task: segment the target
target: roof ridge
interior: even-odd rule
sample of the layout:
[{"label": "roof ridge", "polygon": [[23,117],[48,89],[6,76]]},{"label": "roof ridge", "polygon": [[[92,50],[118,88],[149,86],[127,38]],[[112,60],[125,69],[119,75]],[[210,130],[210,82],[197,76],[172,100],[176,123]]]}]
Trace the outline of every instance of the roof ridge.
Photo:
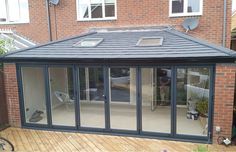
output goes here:
[{"label": "roof ridge", "polygon": [[9,52],[1,56],[0,57],[1,58],[3,58],[9,55],[11,55],[17,53],[26,51],[37,48],[45,46],[52,44],[57,44],[55,43],[63,42],[65,41],[74,39],[90,35],[97,33],[98,32],[87,32],[89,33],[80,34],[82,35],[67,38],[60,40],[50,42],[43,44],[38,45],[31,47],[18,50]]},{"label": "roof ridge", "polygon": [[231,56],[235,54],[236,54],[236,52],[225,47],[222,47],[222,46],[207,42],[200,39],[196,37],[192,37],[192,36],[186,34],[174,29],[170,30],[166,30],[167,32],[181,37],[197,43],[202,45],[210,47],[219,51],[226,54]]}]

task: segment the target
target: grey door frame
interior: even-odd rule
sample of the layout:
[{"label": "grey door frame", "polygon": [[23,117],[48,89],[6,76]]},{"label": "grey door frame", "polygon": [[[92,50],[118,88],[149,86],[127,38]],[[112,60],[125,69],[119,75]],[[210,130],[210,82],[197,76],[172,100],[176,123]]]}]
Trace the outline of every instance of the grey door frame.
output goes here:
[{"label": "grey door frame", "polygon": [[[213,122],[212,117],[213,116],[214,96],[215,66],[215,64],[204,64],[198,65],[194,64],[174,65],[159,65],[143,66],[139,66],[125,65],[125,67],[136,67],[136,88],[137,94],[136,92],[137,107],[136,105],[137,113],[137,130],[135,131],[120,130],[110,129],[110,121],[109,100],[108,102],[109,96],[109,90],[105,88],[109,87],[108,70],[109,67],[117,67],[115,66],[104,65],[94,66],[90,65],[70,64],[61,64],[41,63],[37,64],[21,63],[16,63],[17,73],[17,77],[19,93],[20,104],[21,122],[23,127],[36,128],[67,130],[89,131],[109,133],[110,132],[115,134],[120,133],[145,136],[151,137],[166,138],[182,140],[195,140],[206,141],[211,144],[212,140],[212,133],[213,125],[212,127]],[[205,67],[210,68],[210,91],[209,110],[208,133],[207,137],[188,135],[176,134],[176,88],[176,78],[177,68],[182,68],[185,67]],[[171,115],[171,134],[147,132],[142,131],[142,122],[141,118],[142,116],[141,97],[142,99],[141,90],[142,86],[141,81],[142,80],[141,75],[141,67],[171,67],[172,72],[171,85],[172,85],[171,92],[171,106],[172,110]],[[80,116],[79,96],[78,67],[102,67],[104,71],[104,92],[106,99],[104,100],[105,112],[104,114],[105,118],[105,129],[89,128],[84,127],[80,127]],[[75,111],[76,119],[76,124],[77,122],[76,128],[65,126],[53,126],[51,121],[50,97],[49,90],[48,82],[49,84],[48,73],[48,68],[54,65],[64,67],[73,66],[73,73],[74,83],[76,83],[75,87],[76,101],[76,113]],[[48,124],[44,125],[38,124],[34,124],[26,123],[24,111],[24,104],[22,80],[21,71],[21,67],[42,67],[44,70],[45,83],[46,87],[45,89],[47,98],[46,100],[47,112]]]}]

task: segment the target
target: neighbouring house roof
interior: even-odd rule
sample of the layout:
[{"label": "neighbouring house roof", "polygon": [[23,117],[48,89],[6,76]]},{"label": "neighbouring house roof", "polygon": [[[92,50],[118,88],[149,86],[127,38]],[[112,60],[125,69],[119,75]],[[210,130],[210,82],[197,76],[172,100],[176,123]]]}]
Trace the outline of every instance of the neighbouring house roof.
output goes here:
[{"label": "neighbouring house roof", "polygon": [[19,35],[20,34],[17,34],[10,30],[1,30],[0,28],[0,39],[1,39],[5,40],[10,41],[12,46],[11,47],[7,47],[6,50],[10,51],[22,49],[35,46],[36,44],[33,42],[24,37]]},{"label": "neighbouring house roof", "polygon": [[[98,61],[112,61],[114,62],[120,60],[141,60],[170,61],[175,60],[182,61],[191,59],[191,61],[202,60],[200,59],[207,61],[211,60],[215,60],[215,62],[225,62],[229,60],[233,62],[236,54],[235,52],[226,48],[212,44],[207,42],[190,36],[184,33],[172,29],[166,28],[168,29],[148,30],[135,30],[103,31],[93,32],[67,39],[53,42],[46,44],[17,51],[9,53],[2,57],[3,60],[11,62],[20,61],[57,61],[61,60],[68,61],[89,61],[93,62]],[[159,46],[136,46],[137,42],[143,37],[163,37],[163,44]],[[83,40],[89,38],[101,38],[102,40],[99,44],[94,47],[76,47],[75,44]]]}]

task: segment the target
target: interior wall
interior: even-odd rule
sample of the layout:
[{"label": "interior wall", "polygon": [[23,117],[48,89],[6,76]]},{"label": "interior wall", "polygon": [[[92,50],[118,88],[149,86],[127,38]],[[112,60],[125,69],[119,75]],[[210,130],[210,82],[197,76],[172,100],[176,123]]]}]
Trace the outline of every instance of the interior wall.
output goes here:
[{"label": "interior wall", "polygon": [[153,69],[151,68],[142,68],[142,73],[141,71],[142,75],[142,104],[144,105],[151,106],[151,102],[153,101]]},{"label": "interior wall", "polygon": [[36,110],[46,111],[45,98],[46,100],[45,94],[45,90],[43,68],[36,68],[24,67],[26,68],[22,68],[23,90],[24,92],[24,101],[26,113],[26,117],[29,118],[35,111]]},{"label": "interior wall", "polygon": [[51,68],[49,69],[50,81],[49,79],[50,83],[50,88],[51,98],[52,108],[56,108],[56,107],[61,105],[62,104],[57,98],[55,95],[55,91],[60,91],[66,93],[68,93],[68,86],[67,69],[65,68]]}]

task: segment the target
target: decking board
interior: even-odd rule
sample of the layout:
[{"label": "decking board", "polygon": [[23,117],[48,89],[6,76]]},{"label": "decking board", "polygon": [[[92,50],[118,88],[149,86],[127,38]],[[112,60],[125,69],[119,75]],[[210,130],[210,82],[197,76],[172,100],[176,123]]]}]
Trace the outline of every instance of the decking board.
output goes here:
[{"label": "decking board", "polygon": [[[0,136],[4,137],[8,139],[12,142],[14,146],[16,151],[21,152],[65,152],[67,151],[74,152],[78,151],[83,152],[141,152],[162,152],[163,150],[167,150],[167,152],[191,152],[196,149],[198,145],[204,145],[202,144],[193,143],[187,142],[182,142],[162,140],[142,138],[132,137],[116,136],[95,134],[77,133],[66,132],[52,131],[48,131],[28,129],[16,128],[12,127],[0,132]],[[211,152],[232,152],[236,151],[236,146],[225,147],[213,144],[214,145],[206,145]]]}]

